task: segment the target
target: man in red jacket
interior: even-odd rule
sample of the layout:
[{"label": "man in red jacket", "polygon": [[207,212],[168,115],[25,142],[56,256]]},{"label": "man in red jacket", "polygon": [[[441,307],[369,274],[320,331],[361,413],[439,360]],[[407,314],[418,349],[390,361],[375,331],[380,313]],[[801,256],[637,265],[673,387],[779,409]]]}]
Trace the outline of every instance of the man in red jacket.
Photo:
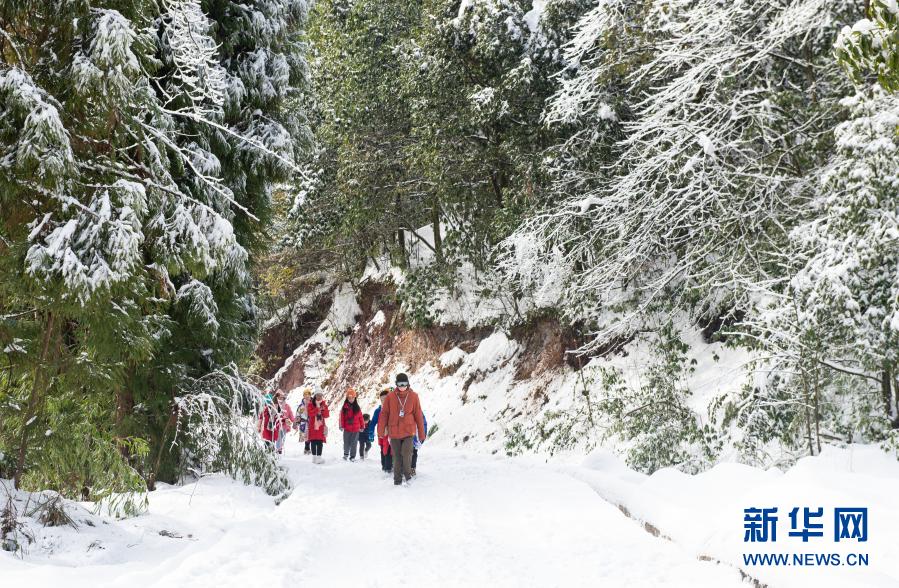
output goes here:
[{"label": "man in red jacket", "polygon": [[389,437],[393,456],[394,485],[401,485],[404,476],[407,482],[411,479],[412,473],[411,465],[413,445],[413,437],[417,434],[422,443],[426,439],[422,412],[418,395],[410,389],[408,376],[401,372],[395,379],[396,386],[387,396],[383,405],[378,422],[378,438]]}]

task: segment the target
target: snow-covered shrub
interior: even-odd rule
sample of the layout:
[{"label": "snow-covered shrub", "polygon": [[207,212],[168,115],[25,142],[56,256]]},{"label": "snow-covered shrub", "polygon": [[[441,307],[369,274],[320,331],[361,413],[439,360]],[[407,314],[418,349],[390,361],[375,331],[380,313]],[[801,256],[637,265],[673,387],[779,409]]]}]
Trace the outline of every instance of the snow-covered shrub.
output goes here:
[{"label": "snow-covered shrub", "polygon": [[664,467],[675,467],[687,473],[697,473],[713,462],[722,447],[717,432],[709,422],[702,423],[698,414],[686,403],[692,394],[686,383],[686,377],[694,370],[692,360],[687,359],[688,346],[679,339],[670,323],[662,327],[652,343],[652,362],[640,376],[639,385],[629,385],[616,370],[606,370],[603,375],[605,395],[599,403],[599,410],[609,422],[608,433],[622,440],[627,463],[635,469],[649,473]]},{"label": "snow-covered shrub", "polygon": [[277,461],[277,454],[267,448],[257,431],[257,420],[266,402],[263,390],[242,378],[232,365],[226,370],[214,372],[193,381],[176,400],[178,411],[178,426],[175,443],[181,448],[184,469],[198,475],[214,472],[223,472],[245,483],[259,486],[280,501],[290,493],[292,486],[286,472]]}]

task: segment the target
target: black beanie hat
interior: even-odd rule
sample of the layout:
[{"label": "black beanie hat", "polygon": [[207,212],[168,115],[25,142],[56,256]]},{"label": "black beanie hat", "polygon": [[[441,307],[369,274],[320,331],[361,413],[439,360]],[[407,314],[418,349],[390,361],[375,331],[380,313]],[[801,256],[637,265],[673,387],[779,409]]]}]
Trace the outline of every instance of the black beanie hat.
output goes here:
[{"label": "black beanie hat", "polygon": [[409,380],[408,376],[404,373],[399,373],[396,377],[394,382],[398,385],[402,383],[409,384]]}]

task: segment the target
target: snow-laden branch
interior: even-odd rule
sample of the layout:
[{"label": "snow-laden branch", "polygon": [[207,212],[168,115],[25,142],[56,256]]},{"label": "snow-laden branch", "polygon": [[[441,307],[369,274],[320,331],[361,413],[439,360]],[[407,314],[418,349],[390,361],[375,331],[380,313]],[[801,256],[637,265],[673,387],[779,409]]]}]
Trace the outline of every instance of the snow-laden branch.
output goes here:
[{"label": "snow-laden branch", "polygon": [[[653,2],[643,14],[632,14],[640,7],[619,2],[602,2],[579,22],[580,30],[568,48],[568,59],[581,65],[577,75],[564,85],[547,109],[546,124],[596,119],[617,125],[625,137],[614,145],[618,155],[599,172],[579,169],[576,157],[555,162],[561,202],[526,222],[506,244],[503,266],[525,289],[538,289],[556,273],[568,279],[568,309],[575,318],[588,319],[621,302],[637,301],[636,312],[614,318],[605,313],[612,335],[653,306],[663,305],[679,292],[699,293],[697,304],[704,312],[715,312],[755,283],[776,281],[766,252],[776,255],[796,220],[806,214],[815,187],[806,167],[816,162],[809,148],[824,133],[839,95],[848,84],[832,86],[828,71],[810,60],[805,46],[827,44],[838,3],[833,0],[805,0],[796,2],[734,3],[705,0],[687,3]],[[809,106],[799,116],[779,106],[779,101],[799,101]],[[528,242],[529,262],[515,249]],[[636,23],[642,23],[640,34],[624,36]],[[632,46],[647,38],[645,46],[620,47],[630,37]],[[617,116],[618,107],[629,110],[627,118]],[[614,86],[625,91],[617,97],[608,89]]]}]

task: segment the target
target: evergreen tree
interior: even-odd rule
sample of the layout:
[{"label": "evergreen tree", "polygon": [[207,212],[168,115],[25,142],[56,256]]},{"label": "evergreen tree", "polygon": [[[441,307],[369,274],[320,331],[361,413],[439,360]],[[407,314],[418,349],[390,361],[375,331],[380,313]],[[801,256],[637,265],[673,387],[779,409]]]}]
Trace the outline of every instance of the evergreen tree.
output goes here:
[{"label": "evergreen tree", "polygon": [[32,2],[0,4],[0,114],[2,279],[0,285],[1,338],[5,362],[0,409],[5,425],[0,436],[0,452],[14,457],[6,465],[18,484],[53,487],[86,499],[137,486],[129,464],[146,474],[147,438],[153,438],[156,456],[168,445],[160,433],[171,420],[173,395],[185,381],[246,355],[256,327],[247,263],[260,245],[273,183],[287,178],[295,155],[303,150],[303,120],[297,109],[305,73],[298,35],[305,5],[297,2],[260,2],[256,6],[176,0],[161,2],[80,2]]}]

